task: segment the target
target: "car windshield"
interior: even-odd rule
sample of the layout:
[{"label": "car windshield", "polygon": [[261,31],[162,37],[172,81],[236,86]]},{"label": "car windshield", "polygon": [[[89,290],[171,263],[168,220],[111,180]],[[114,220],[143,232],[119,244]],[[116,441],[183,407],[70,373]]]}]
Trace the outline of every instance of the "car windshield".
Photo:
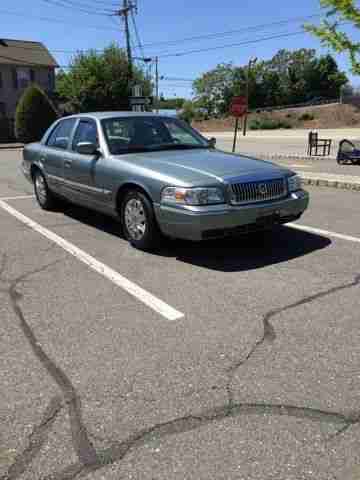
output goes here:
[{"label": "car windshield", "polygon": [[102,121],[102,126],[109,149],[112,154],[119,154],[166,150],[185,149],[208,148],[209,144],[203,137],[190,127],[183,122],[170,117],[155,117],[140,116],[138,117],[119,117],[106,119]]}]

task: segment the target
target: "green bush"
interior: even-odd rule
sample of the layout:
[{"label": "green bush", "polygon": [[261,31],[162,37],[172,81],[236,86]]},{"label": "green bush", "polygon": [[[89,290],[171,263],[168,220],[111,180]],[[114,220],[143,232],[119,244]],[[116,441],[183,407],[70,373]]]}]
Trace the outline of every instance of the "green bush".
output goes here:
[{"label": "green bush", "polygon": [[315,119],[315,118],[314,114],[306,112],[302,114],[299,118],[299,120],[304,121],[310,121]]},{"label": "green bush", "polygon": [[57,118],[57,113],[54,107],[44,91],[35,85],[31,85],[24,92],[18,103],[15,116],[15,133],[18,140],[24,143],[39,141],[49,127]]},{"label": "green bush", "polygon": [[253,130],[263,130],[284,129],[290,129],[292,128],[291,124],[287,122],[282,120],[262,119],[254,119],[250,124],[250,129]]}]

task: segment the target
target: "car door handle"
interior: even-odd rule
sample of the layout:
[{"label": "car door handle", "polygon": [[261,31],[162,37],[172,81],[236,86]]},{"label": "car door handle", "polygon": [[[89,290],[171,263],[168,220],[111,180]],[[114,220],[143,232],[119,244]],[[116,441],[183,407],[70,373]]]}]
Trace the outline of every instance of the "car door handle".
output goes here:
[{"label": "car door handle", "polygon": [[71,168],[72,164],[72,161],[70,160],[65,160],[64,164],[65,168]]}]

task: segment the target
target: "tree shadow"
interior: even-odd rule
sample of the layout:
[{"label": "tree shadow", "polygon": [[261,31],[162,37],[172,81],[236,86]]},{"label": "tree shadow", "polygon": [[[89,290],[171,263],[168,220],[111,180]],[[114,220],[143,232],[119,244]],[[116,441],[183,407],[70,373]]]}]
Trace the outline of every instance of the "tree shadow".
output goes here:
[{"label": "tree shadow", "polygon": [[[179,240],[164,239],[158,249],[147,254],[164,257],[173,258],[179,261],[211,270],[226,272],[237,272],[253,270],[281,263],[304,256],[325,248],[331,244],[331,240],[326,237],[303,231],[285,225],[278,227],[271,231],[258,232],[254,234],[201,242],[194,242]],[[91,226],[112,236],[123,238],[119,222],[114,219],[78,206],[69,205],[64,210],[65,215],[87,225]]]}]

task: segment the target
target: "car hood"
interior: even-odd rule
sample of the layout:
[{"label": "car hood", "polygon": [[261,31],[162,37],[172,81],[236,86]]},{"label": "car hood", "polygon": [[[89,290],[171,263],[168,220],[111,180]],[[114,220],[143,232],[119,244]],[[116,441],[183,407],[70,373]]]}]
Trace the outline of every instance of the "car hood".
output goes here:
[{"label": "car hood", "polygon": [[[193,150],[182,150],[172,151],[150,152],[138,154],[131,154],[131,163],[138,166],[176,179],[188,183],[196,183],[203,182],[210,183],[223,182],[235,178],[245,181],[248,176],[251,180],[262,179],[269,179],[281,176],[290,175],[290,171],[272,163],[256,159],[242,155],[236,155],[211,149],[195,149]],[[127,157],[130,159],[130,155],[122,156],[122,158]]]}]

